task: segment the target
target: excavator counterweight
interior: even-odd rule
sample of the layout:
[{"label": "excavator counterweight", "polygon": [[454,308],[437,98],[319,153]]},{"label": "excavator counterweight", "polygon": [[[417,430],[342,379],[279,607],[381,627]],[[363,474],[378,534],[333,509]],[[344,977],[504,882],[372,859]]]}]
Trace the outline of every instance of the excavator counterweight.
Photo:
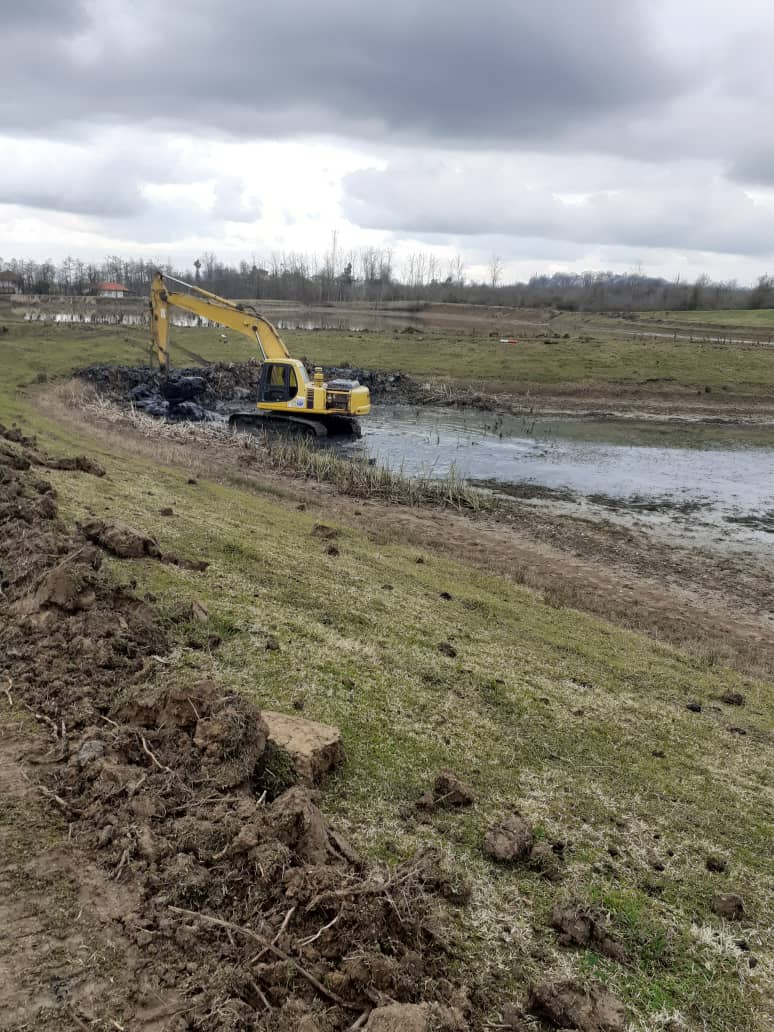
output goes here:
[{"label": "excavator counterweight", "polygon": [[[359,417],[371,411],[369,390],[356,381],[344,380],[325,381],[320,368],[310,377],[303,362],[291,357],[276,328],[251,306],[238,304],[196,286],[157,273],[153,277],[150,293],[150,312],[152,343],[161,371],[169,371],[170,310],[179,309],[247,336],[257,344],[262,362],[256,411],[232,414],[229,421],[233,428],[276,430],[307,436],[360,435]],[[185,287],[189,292],[170,291],[166,281]]]}]

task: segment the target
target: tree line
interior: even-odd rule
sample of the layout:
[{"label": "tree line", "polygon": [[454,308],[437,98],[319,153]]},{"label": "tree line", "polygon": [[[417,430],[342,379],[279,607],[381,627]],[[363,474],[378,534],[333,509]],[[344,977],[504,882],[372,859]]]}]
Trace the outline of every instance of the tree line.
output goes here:
[{"label": "tree line", "polygon": [[493,255],[484,281],[468,276],[462,255],[443,260],[431,252],[409,253],[398,266],[390,248],[365,247],[348,251],[338,248],[335,233],[330,250],[321,256],[299,252],[274,252],[265,259],[230,263],[219,260],[214,253],[205,252],[187,268],[176,268],[171,263],[112,255],[97,264],[69,256],[59,262],[0,257],[0,271],[13,272],[22,291],[29,294],[86,295],[96,293],[100,282],[118,281],[133,295],[146,296],[155,269],[231,298],[291,300],[309,304],[362,301],[377,304],[401,302],[439,302],[522,307],[548,307],[568,311],[614,311],[730,309],[774,307],[774,277],[762,275],[753,287],[739,286],[736,281],[714,281],[705,275],[692,282],[647,276],[639,272],[621,273],[598,271],[533,276],[526,282],[503,283],[503,259]]}]

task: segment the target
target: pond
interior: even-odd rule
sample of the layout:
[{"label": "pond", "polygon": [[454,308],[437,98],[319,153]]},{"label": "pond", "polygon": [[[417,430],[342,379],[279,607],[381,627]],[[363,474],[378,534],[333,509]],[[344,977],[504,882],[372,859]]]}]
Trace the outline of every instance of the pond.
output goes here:
[{"label": "pond", "polygon": [[347,453],[364,455],[406,475],[446,476],[450,471],[502,493],[521,497],[595,506],[610,514],[636,514],[640,520],[670,519],[715,529],[720,533],[746,539],[774,534],[774,430],[751,426],[680,421],[583,419],[564,417],[523,417],[444,408],[377,405],[363,422],[363,439],[342,446]]}]

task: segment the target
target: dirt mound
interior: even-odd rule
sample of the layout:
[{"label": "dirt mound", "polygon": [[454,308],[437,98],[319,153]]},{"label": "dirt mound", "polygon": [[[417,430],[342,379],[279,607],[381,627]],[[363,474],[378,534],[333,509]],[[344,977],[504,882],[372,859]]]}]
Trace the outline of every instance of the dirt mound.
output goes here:
[{"label": "dirt mound", "polygon": [[484,841],[484,850],[485,854],[496,861],[505,863],[522,861],[528,857],[533,846],[534,839],[532,829],[520,814],[515,813],[510,816],[487,832]]},{"label": "dirt mound", "polygon": [[564,906],[558,905],[554,908],[551,923],[553,928],[557,931],[560,944],[564,946],[591,947],[611,958],[622,962],[626,959],[623,947],[610,932],[605,914],[595,908],[577,904],[570,904]]},{"label": "dirt mound", "polygon": [[[164,1028],[340,1030],[374,1016],[372,1028],[383,1027],[397,1005],[418,1005],[411,1014],[431,1014],[434,1029],[466,1028],[470,1007],[465,988],[446,977],[449,932],[440,936],[441,896],[462,902],[465,894],[451,895],[436,858],[430,853],[394,868],[364,867],[342,837],[329,826],[306,787],[285,787],[270,804],[263,777],[269,727],[253,703],[208,680],[186,683],[183,673],[152,661],[169,650],[158,611],[101,577],[101,547],[127,557],[155,554],[155,542],[126,528],[86,523],[83,535],[71,533],[58,519],[53,491],[30,471],[0,465],[0,671],[15,699],[23,701],[53,740],[39,768],[43,790],[66,817],[72,842],[142,901],[123,917],[123,934],[133,948],[133,967],[115,973],[116,998],[126,1002],[117,1018],[130,1028],[148,1000],[175,992],[182,1009]],[[104,1014],[100,1000],[78,1001],[78,1023],[89,1023]],[[63,1015],[73,1001],[62,989]]]},{"label": "dirt mound", "polygon": [[130,405],[151,415],[172,420],[202,421],[221,411],[225,402],[244,402],[247,409],[257,394],[260,377],[260,364],[256,360],[242,363],[214,363],[200,367],[179,369],[167,375],[147,367],[129,367],[109,365],[97,365],[78,370],[75,375],[94,385],[99,392],[121,404]]},{"label": "dirt mound", "polygon": [[443,809],[455,809],[472,805],[475,800],[474,794],[469,785],[459,779],[452,771],[444,769],[436,777],[433,788],[424,793],[417,802],[417,807],[424,810]]},{"label": "dirt mound", "polygon": [[39,452],[36,437],[23,435],[16,427],[7,428],[0,422],[0,467],[4,466],[13,470],[22,471],[29,470],[33,465],[58,470],[85,472],[100,477],[105,476],[105,470],[97,463],[86,456],[64,457],[52,457]]},{"label": "dirt mound", "polygon": [[570,980],[557,982],[546,982],[535,987],[531,992],[528,1006],[531,1013],[555,1028],[579,1030],[583,1032],[625,1032],[625,1012],[619,1001],[600,985],[593,985],[587,989]]}]

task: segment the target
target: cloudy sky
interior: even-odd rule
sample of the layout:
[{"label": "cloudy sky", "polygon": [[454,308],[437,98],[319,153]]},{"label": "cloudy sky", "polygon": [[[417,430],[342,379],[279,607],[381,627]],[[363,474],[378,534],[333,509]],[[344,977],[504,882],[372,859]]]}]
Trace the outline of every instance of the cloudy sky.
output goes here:
[{"label": "cloudy sky", "polygon": [[414,251],[433,251],[442,263],[460,252],[469,276],[483,276],[492,255],[501,255],[508,279],[567,269],[601,268],[693,277],[701,273],[747,282],[774,269],[774,5],[768,0],[396,0],[380,5],[358,0],[216,0],[0,0],[3,82],[0,92],[0,258],[126,255],[168,258],[185,266],[207,250],[224,259],[266,260],[273,251],[326,252],[336,230],[339,250],[392,247],[398,267]]}]

